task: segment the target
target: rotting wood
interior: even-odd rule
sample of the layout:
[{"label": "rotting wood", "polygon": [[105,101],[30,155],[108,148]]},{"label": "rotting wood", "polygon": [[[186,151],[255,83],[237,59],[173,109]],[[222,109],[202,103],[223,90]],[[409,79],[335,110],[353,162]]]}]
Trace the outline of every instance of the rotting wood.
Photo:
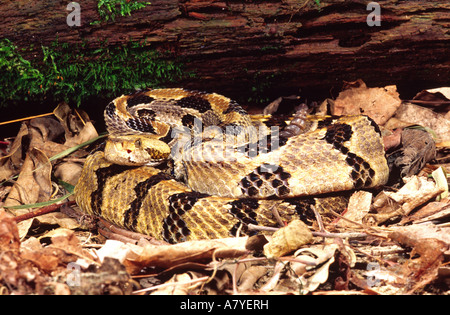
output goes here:
[{"label": "rotting wood", "polygon": [[1,2],[0,7],[0,19],[2,23],[0,38],[8,38],[21,48],[33,48],[27,53],[30,58],[39,54],[41,45],[48,45],[57,39],[61,43],[76,44],[87,43],[83,49],[96,49],[106,41],[111,46],[123,44],[131,41],[146,41],[148,47],[170,53],[185,64],[186,70],[194,72],[197,78],[178,83],[185,87],[218,92],[242,100],[244,92],[249,97],[270,92],[287,93],[310,90],[331,92],[339,90],[344,80],[351,81],[361,78],[371,86],[383,86],[389,83],[401,86],[420,85],[445,85],[450,75],[450,37],[449,33],[450,3],[446,1],[377,1],[381,8],[381,26],[369,27],[366,22],[368,14],[367,1],[344,1],[338,0],[320,1],[320,8],[313,0],[228,1],[208,0],[157,0],[142,9],[132,12],[130,16],[118,16],[114,22],[91,23],[100,19],[97,10],[97,1],[89,0],[81,2],[81,27],[69,27],[66,22],[68,1],[55,1],[33,2],[19,0]]}]

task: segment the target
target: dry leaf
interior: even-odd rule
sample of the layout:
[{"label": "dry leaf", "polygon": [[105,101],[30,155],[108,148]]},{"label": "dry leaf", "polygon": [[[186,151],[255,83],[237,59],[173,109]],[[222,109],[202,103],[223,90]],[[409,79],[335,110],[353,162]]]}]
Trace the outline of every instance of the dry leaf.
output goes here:
[{"label": "dry leaf", "polygon": [[356,115],[365,114],[372,118],[377,124],[382,125],[393,115],[401,103],[398,93],[395,86],[387,86],[383,88],[368,88],[364,85],[355,88],[353,87],[346,90],[342,91],[334,102],[334,106],[332,109],[332,115]]},{"label": "dry leaf", "polygon": [[374,214],[368,214],[364,219],[365,223],[373,225],[382,223],[394,217],[401,215],[407,215],[416,208],[439,195],[443,190],[436,186],[434,182],[423,177],[415,176],[404,178],[405,184],[401,189],[396,192],[381,192],[375,199],[373,203],[373,209],[378,213]]},{"label": "dry leaf", "polygon": [[81,244],[74,231],[64,228],[57,228],[59,229],[54,229],[51,235],[51,240],[52,244],[47,248],[56,248],[62,250],[67,254],[75,255],[76,256],[87,260],[94,261],[94,258],[89,252],[82,248]]},{"label": "dry leaf", "polygon": [[131,250],[127,255],[124,264],[131,274],[138,272],[144,267],[152,266],[162,268],[167,268],[189,262],[194,262],[211,261],[213,257],[217,259],[222,258],[236,258],[249,253],[245,248],[247,237],[242,237],[238,238],[229,238],[214,240],[189,241],[173,245],[152,245],[148,244],[143,247],[127,244]]},{"label": "dry leaf", "polygon": [[18,172],[23,164],[22,155],[22,139],[28,136],[28,129],[27,124],[23,123],[14,141],[11,146],[10,150],[8,154],[0,158],[0,180],[2,181],[7,179]]},{"label": "dry leaf", "polygon": [[14,185],[4,203],[4,206],[11,206],[41,202],[49,200],[52,188],[51,179],[51,165],[44,153],[37,149],[33,148],[26,157],[18,179]]},{"label": "dry leaf", "polygon": [[299,220],[292,220],[287,226],[280,229],[274,233],[271,240],[264,247],[264,255],[269,258],[280,257],[286,254],[296,250],[301,246],[309,243],[313,240],[313,236],[307,225],[303,222]]},{"label": "dry leaf", "polygon": [[161,285],[155,286],[159,288],[152,292],[152,295],[186,295],[191,294],[194,289],[203,283],[208,280],[208,277],[198,277],[194,272],[188,272],[190,273],[176,274],[169,280],[165,283]]},{"label": "dry leaf", "polygon": [[302,273],[298,279],[301,284],[301,293],[306,294],[315,290],[316,290],[319,285],[326,282],[328,278],[330,265],[335,261],[335,254],[338,248],[338,244],[330,244],[324,247],[322,246],[315,246],[298,250],[294,255],[298,259],[320,267],[316,268],[308,265],[297,262],[292,262],[293,270],[312,270],[308,273]]},{"label": "dry leaf", "polygon": [[421,104],[434,107],[450,105],[450,87],[442,87],[440,88],[431,89],[427,90],[424,90],[416,94],[413,99],[413,103]]},{"label": "dry leaf", "polygon": [[[353,222],[358,223],[362,223],[363,218],[370,210],[372,199],[372,193],[364,191],[355,191],[350,198],[348,205],[347,211],[342,216],[346,218]],[[338,227],[358,227],[358,225],[342,219],[338,221]]]},{"label": "dry leaf", "polygon": [[9,214],[2,210],[0,210],[0,250],[5,249],[18,249],[20,245],[19,235],[16,223],[13,216]]},{"label": "dry leaf", "polygon": [[256,282],[268,272],[268,271],[267,267],[263,266],[250,266],[249,268],[245,269],[245,270],[242,274],[239,280],[238,290],[239,292],[252,290]]},{"label": "dry leaf", "polygon": [[44,142],[50,141],[57,142],[64,134],[64,129],[60,123],[55,118],[51,117],[42,117],[38,118],[30,119],[30,126],[38,129],[42,136]]},{"label": "dry leaf", "polygon": [[54,174],[56,178],[58,178],[65,182],[66,182],[74,186],[76,185],[80,176],[82,168],[82,165],[81,165],[77,163],[69,162],[58,164],[55,168]]},{"label": "dry leaf", "polygon": [[91,122],[89,121],[90,122],[86,122],[86,123],[80,131],[79,133],[72,137],[68,138],[64,145],[68,147],[69,148],[75,146],[92,139],[98,136],[98,134],[95,128]]},{"label": "dry leaf", "polygon": [[416,234],[396,231],[389,234],[390,238],[398,242],[404,246],[412,248],[411,257],[414,257],[416,253],[421,257],[413,259],[402,265],[403,273],[408,276],[407,291],[410,294],[422,288],[436,279],[438,275],[438,271],[444,259],[444,254],[449,248],[450,243],[434,238],[422,238]]},{"label": "dry leaf", "polygon": [[450,120],[446,119],[443,115],[436,113],[430,109],[426,108],[416,105],[407,103],[403,103],[400,107],[395,114],[395,118],[396,118],[402,121],[407,122],[411,125],[417,124],[418,125],[429,128],[435,132],[438,138],[435,142],[446,141],[450,141]]},{"label": "dry leaf", "polygon": [[403,218],[400,224],[405,224],[410,222],[419,223],[434,220],[448,216],[450,216],[450,204],[443,202],[430,202],[416,211],[410,216]]},{"label": "dry leaf", "polygon": [[423,177],[414,176],[412,177],[404,179],[406,183],[399,191],[395,192],[385,192],[389,197],[401,205],[403,211],[405,215],[409,214],[415,208],[429,200],[435,197],[443,191],[432,181],[430,181]]}]

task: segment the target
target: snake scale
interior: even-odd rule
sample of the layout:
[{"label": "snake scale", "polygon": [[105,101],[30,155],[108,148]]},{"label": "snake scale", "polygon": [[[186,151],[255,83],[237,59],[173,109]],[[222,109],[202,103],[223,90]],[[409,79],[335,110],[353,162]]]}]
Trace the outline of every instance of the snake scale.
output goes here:
[{"label": "snake scale", "polygon": [[[101,217],[119,226],[173,243],[189,240],[219,238],[250,234],[249,225],[279,226],[280,222],[288,222],[297,218],[305,220],[311,213],[311,205],[322,212],[341,203],[338,192],[384,185],[388,178],[388,169],[379,127],[367,116],[328,117],[319,119],[312,119],[307,130],[292,136],[284,136],[275,128],[268,129],[253,123],[243,108],[225,96],[182,89],[149,89],[118,97],[107,105],[104,114],[109,136],[105,149],[94,153],[87,158],[75,190],[76,202],[84,212]],[[310,198],[319,195],[324,198]]]}]

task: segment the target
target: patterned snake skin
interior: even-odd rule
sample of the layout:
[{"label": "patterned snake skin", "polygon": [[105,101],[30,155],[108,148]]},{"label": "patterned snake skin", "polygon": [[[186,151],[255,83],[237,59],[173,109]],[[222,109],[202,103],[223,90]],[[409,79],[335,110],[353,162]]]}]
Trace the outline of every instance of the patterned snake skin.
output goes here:
[{"label": "patterned snake skin", "polygon": [[[307,132],[289,137],[280,135],[277,129],[256,128],[246,113],[238,104],[223,96],[179,89],[159,89],[142,91],[117,98],[105,108],[105,119],[110,136],[104,152],[97,152],[88,157],[75,190],[76,200],[81,209],[89,214],[100,216],[117,225],[173,243],[188,240],[226,237],[251,233],[247,225],[279,226],[280,221],[287,222],[296,218],[305,219],[314,205],[319,211],[326,211],[328,207],[344,206],[336,192],[384,185],[388,178],[388,168],[378,126],[366,116],[329,117],[310,120]],[[173,161],[173,167],[166,168],[168,159]],[[310,197],[325,194],[322,199]]]}]

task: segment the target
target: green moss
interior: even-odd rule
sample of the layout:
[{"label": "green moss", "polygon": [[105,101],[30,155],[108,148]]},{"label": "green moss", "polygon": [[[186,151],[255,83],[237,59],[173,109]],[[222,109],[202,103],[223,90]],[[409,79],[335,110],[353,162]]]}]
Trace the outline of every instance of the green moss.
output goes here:
[{"label": "green moss", "polygon": [[[121,16],[130,15],[132,11],[138,10],[143,8],[146,6],[152,4],[149,2],[138,2],[134,0],[98,0],[98,12],[101,18],[101,20],[106,22],[110,21],[115,21],[116,16],[121,15]],[[101,23],[101,21],[95,21],[90,24],[97,24]]]},{"label": "green moss", "polygon": [[88,50],[82,45],[76,47],[65,44],[60,44],[56,41],[48,47],[42,46],[43,58],[30,61],[23,58],[14,43],[4,38],[0,43],[0,87],[0,106],[11,103],[26,101],[38,101],[49,99],[56,101],[64,101],[78,105],[85,100],[93,96],[111,99],[123,93],[128,93],[138,89],[149,87],[156,87],[188,77],[193,77],[192,73],[184,74],[181,63],[170,61],[153,49],[149,49],[145,44],[131,42],[126,45],[112,48],[105,46],[95,50]]},{"label": "green moss", "polygon": [[[249,74],[251,85],[249,88],[249,95],[246,101],[247,103],[251,103],[256,105],[265,104],[271,100],[267,94],[270,90],[275,82],[280,79],[281,72],[267,73],[262,73],[259,71],[257,71],[252,74]],[[243,70],[248,73],[247,69]]]}]

